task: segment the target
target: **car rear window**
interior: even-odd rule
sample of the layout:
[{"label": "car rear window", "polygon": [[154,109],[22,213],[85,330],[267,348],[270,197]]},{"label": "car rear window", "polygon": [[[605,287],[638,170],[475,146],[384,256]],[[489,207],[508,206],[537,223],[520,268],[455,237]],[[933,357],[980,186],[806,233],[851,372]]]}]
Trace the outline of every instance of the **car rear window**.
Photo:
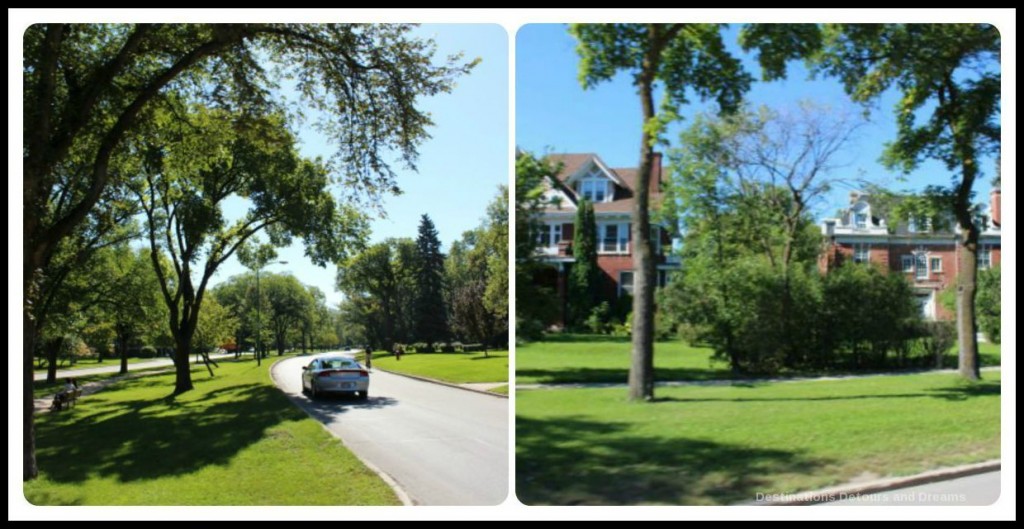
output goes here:
[{"label": "car rear window", "polygon": [[321,369],[352,369],[356,367],[356,365],[353,361],[346,359],[326,359],[321,361]]}]

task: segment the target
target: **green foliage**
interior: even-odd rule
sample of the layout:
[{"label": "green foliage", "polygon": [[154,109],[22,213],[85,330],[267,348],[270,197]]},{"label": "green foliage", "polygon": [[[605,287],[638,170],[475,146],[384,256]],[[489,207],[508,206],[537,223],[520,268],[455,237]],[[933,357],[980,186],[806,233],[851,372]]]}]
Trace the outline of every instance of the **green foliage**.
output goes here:
[{"label": "green foliage", "polygon": [[[594,315],[601,290],[600,280],[602,275],[597,263],[597,228],[593,205],[584,198],[578,202],[574,226],[573,241],[573,251],[574,261],[569,272],[568,281],[569,326],[579,326],[584,325],[591,329],[591,319]],[[606,305],[604,309],[606,313],[610,310]],[[601,325],[607,321],[600,321]]]},{"label": "green foliage", "polygon": [[[902,274],[888,274],[872,266],[848,264],[830,272],[824,279],[824,295],[821,310],[821,350],[832,356],[823,358],[822,367],[842,366],[854,369],[900,367],[908,366],[909,349],[919,332],[920,314],[912,287]],[[895,352],[896,358],[888,357]]]},{"label": "green foliage", "polygon": [[[572,24],[569,29],[577,41],[577,52],[580,57],[579,80],[586,89],[609,80],[623,70],[629,72],[638,87],[645,78],[662,82],[664,92],[661,108],[665,116],[672,118],[680,107],[690,103],[691,92],[701,100],[714,99],[722,110],[730,112],[738,108],[744,94],[749,88],[752,78],[743,68],[741,62],[727,51],[720,32],[723,25],[717,24]],[[649,60],[652,53],[656,54],[654,62]],[[659,120],[659,129],[665,120]]]},{"label": "green foliage", "polygon": [[976,301],[979,328],[990,342],[997,344],[1001,343],[1001,270],[999,266],[989,269],[980,271],[978,275],[978,293]]},{"label": "green foliage", "polygon": [[390,351],[395,343],[410,343],[414,332],[413,300],[416,294],[416,245],[412,239],[390,239],[372,246],[338,266],[337,285],[347,299],[342,311],[346,320],[360,327],[367,343],[372,349]]},{"label": "green foliage", "polygon": [[943,359],[955,344],[956,336],[956,329],[953,322],[943,321],[928,321],[921,323],[919,344],[924,354],[927,359],[934,359],[934,367],[938,369],[944,368]]},{"label": "green foliage", "polygon": [[589,332],[596,334],[604,334],[609,332],[612,326],[611,317],[611,309],[607,301],[603,301],[592,308],[589,315],[584,323]]}]

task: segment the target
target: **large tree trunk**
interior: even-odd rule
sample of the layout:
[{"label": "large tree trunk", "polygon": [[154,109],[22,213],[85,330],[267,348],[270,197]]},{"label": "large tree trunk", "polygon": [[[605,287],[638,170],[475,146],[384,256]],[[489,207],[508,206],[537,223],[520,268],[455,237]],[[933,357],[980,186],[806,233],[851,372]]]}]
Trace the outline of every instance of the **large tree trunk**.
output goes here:
[{"label": "large tree trunk", "polygon": [[34,408],[34,371],[33,367],[34,351],[37,334],[35,320],[26,308],[23,312],[23,375],[24,379],[23,390],[23,480],[28,481],[38,476],[38,470],[35,455]]},{"label": "large tree trunk", "polygon": [[120,351],[119,349],[120,367],[119,374],[123,375],[128,373],[127,351],[128,347],[127,341],[123,338],[119,337],[118,342]]},{"label": "large tree trunk", "polygon": [[174,333],[175,345],[175,362],[176,377],[174,394],[180,394],[193,389],[193,385],[191,380],[190,367],[191,337],[192,333],[183,327],[179,332]]},{"label": "large tree trunk", "polygon": [[978,380],[980,376],[980,371],[975,312],[975,302],[976,294],[978,231],[977,227],[973,224],[967,227],[961,226],[961,233],[959,259],[959,272],[957,294],[957,326],[959,357],[959,374],[968,380]]},{"label": "large tree trunk", "polygon": [[[629,400],[650,400],[654,398],[653,346],[654,262],[649,236],[650,228],[649,195],[650,179],[654,156],[650,128],[655,115],[653,102],[652,85],[660,53],[660,46],[652,44],[648,47],[638,88],[642,104],[643,122],[640,163],[636,179],[634,208],[633,212],[632,249],[634,269],[633,274],[633,307],[631,364],[629,374]],[[652,40],[657,40],[652,24],[650,31]]]},{"label": "large tree trunk", "polygon": [[47,362],[47,371],[46,384],[55,384],[57,380],[56,375],[57,365],[59,361],[59,351],[63,342],[63,338],[56,338],[42,342],[46,354]]}]

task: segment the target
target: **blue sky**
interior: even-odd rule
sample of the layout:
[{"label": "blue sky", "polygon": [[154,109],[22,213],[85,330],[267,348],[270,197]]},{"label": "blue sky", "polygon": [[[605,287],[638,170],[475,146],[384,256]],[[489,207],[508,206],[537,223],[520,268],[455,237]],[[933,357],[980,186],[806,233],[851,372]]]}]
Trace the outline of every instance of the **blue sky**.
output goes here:
[{"label": "blue sky", "polygon": [[[564,24],[530,24],[520,28],[516,36],[516,145],[535,154],[547,152],[595,152],[612,167],[636,167],[639,160],[640,105],[629,75],[622,74],[589,90],[583,90],[577,78],[578,66],[575,43]],[[903,181],[899,173],[887,170],[878,162],[885,142],[894,139],[896,131],[892,109],[899,95],[892,89],[875,106],[856,140],[840,157],[846,164],[834,177],[864,179],[897,190],[919,190],[930,184],[948,185],[951,177],[945,166],[928,161]],[[802,64],[792,64],[787,80],[768,83],[755,82],[746,98],[755,106],[764,105],[774,108],[792,108],[797,101],[805,99],[855,113],[861,112],[861,107],[850,102],[838,82],[830,79],[810,80]],[[731,25],[724,33],[726,45],[734,55],[742,58],[745,67],[757,80],[761,77],[754,55],[743,53],[735,42],[740,25]],[[837,187],[815,210],[816,217],[831,216],[848,202],[849,185]],[[987,201],[995,167],[994,157],[982,161],[983,176],[975,186],[977,201]],[[670,127],[665,137],[674,145],[678,144],[679,132],[689,124],[688,120]],[[680,112],[684,118],[710,106],[698,104],[694,96],[690,106]]]},{"label": "blue sky", "polygon": [[[421,215],[427,213],[434,222],[445,249],[464,232],[477,226],[483,218],[487,204],[496,196],[500,184],[507,185],[509,179],[508,64],[508,35],[501,26],[489,24],[426,24],[416,30],[420,36],[433,38],[437,44],[436,60],[440,61],[450,54],[464,52],[466,60],[481,57],[481,63],[467,76],[461,77],[451,93],[424,99],[421,104],[431,115],[436,125],[428,131],[432,137],[421,146],[417,173],[396,167],[402,195],[385,197],[383,204],[387,217],[372,219],[370,241],[375,242],[394,237],[415,237]],[[264,269],[265,273],[291,272],[304,283],[320,288],[326,295],[329,306],[336,306],[343,296],[334,289],[336,267],[319,268],[305,258],[301,241],[278,251],[278,261],[287,261],[288,265],[270,264]],[[329,157],[335,150],[314,132],[307,130],[301,134],[303,155]],[[220,267],[212,282],[214,284],[246,271],[233,257]],[[241,201],[225,211],[231,217],[241,214]]]}]

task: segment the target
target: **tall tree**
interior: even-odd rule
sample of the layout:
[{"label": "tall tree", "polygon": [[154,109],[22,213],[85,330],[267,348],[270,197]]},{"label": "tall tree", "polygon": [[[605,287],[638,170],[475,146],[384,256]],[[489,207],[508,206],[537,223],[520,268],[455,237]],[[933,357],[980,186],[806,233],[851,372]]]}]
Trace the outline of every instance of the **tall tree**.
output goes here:
[{"label": "tall tree", "polygon": [[901,93],[894,109],[897,126],[896,139],[887,145],[882,161],[889,167],[911,172],[925,159],[940,160],[952,174],[952,182],[945,190],[946,201],[958,224],[959,274],[957,281],[957,320],[960,375],[971,380],[980,378],[975,308],[979,227],[971,203],[975,183],[981,174],[980,162],[983,155],[998,154],[1000,146],[1000,33],[990,24],[833,24],[825,25],[753,25],[745,27],[740,39],[746,49],[758,49],[766,80],[785,76],[787,58],[809,58],[817,71],[838,78],[854,101],[870,104],[893,87]]},{"label": "tall tree", "polygon": [[36,477],[31,363],[37,331],[33,307],[45,298],[45,271],[61,240],[73,233],[110,188],[122,187],[129,175],[116,171],[118,157],[126,153],[125,140],[134,137],[152,103],[171,93],[196,101],[266,109],[277,104],[275,90],[282,79],[296,79],[297,92],[309,107],[320,112],[322,129],[339,149],[334,158],[342,172],[340,181],[363,190],[373,199],[398,187],[388,159],[397,152],[405,164],[415,167],[418,145],[426,138],[431,119],[417,104],[417,98],[450,91],[455,78],[469,71],[476,62],[465,63],[458,57],[449,57],[439,65],[433,62],[434,42],[412,36],[408,25],[364,24],[36,24],[24,32],[23,217],[23,276],[24,444],[23,479]]},{"label": "tall tree", "polygon": [[[141,145],[147,154],[143,180],[132,186],[145,214],[152,259],[169,313],[169,327],[175,340],[176,394],[192,389],[191,374],[188,363],[192,342],[208,283],[221,264],[252,236],[265,230],[274,246],[288,245],[294,236],[303,238],[307,256],[318,266],[343,258],[350,248],[360,246],[365,236],[366,220],[352,205],[338,205],[330,190],[330,178],[322,162],[302,159],[296,153],[295,140],[277,117],[241,115],[204,107],[191,108],[171,102],[165,111],[154,113],[153,130]],[[222,211],[225,201],[235,197],[248,199],[248,208],[239,220],[229,222]],[[166,272],[157,259],[162,251],[170,257],[174,268]]]},{"label": "tall tree", "polygon": [[308,290],[292,274],[267,274],[263,279],[263,284],[269,303],[268,319],[273,333],[275,346],[279,356],[283,355],[285,350],[296,336],[301,337],[305,323],[313,307],[313,301]]},{"label": "tall tree", "polygon": [[[575,24],[569,29],[578,41],[577,51],[580,56],[579,77],[584,88],[591,88],[623,71],[631,73],[641,103],[642,125],[640,137],[640,160],[635,189],[635,202],[633,212],[633,233],[632,250],[634,265],[632,340],[632,355],[629,376],[629,396],[631,400],[651,400],[654,395],[653,360],[655,265],[650,238],[650,177],[654,162],[654,146],[659,142],[666,124],[676,118],[678,108],[688,102],[690,90],[702,100],[714,98],[722,111],[731,112],[737,108],[751,81],[740,62],[726,51],[720,32],[721,26],[714,24],[650,24]],[[655,107],[654,93],[659,87],[664,95],[659,112]]]},{"label": "tall tree", "polygon": [[[509,210],[508,187],[500,185],[496,196],[488,206],[484,224],[483,245],[486,249],[487,259],[487,283],[484,296],[484,305],[501,322],[507,322],[509,315],[509,279],[508,275],[509,265]],[[506,332],[508,327],[504,325]]]},{"label": "tall tree", "polygon": [[416,279],[417,287],[414,304],[415,339],[429,344],[446,340],[449,333],[446,309],[444,307],[444,256],[441,251],[441,245],[436,228],[428,215],[423,214],[418,229],[418,235],[416,241]]},{"label": "tall tree", "polygon": [[568,287],[571,323],[576,326],[581,325],[590,314],[596,303],[599,287],[599,281],[601,272],[597,264],[597,230],[593,204],[585,199],[581,199],[578,205],[574,224],[573,241],[573,250],[574,262],[570,272]]}]

